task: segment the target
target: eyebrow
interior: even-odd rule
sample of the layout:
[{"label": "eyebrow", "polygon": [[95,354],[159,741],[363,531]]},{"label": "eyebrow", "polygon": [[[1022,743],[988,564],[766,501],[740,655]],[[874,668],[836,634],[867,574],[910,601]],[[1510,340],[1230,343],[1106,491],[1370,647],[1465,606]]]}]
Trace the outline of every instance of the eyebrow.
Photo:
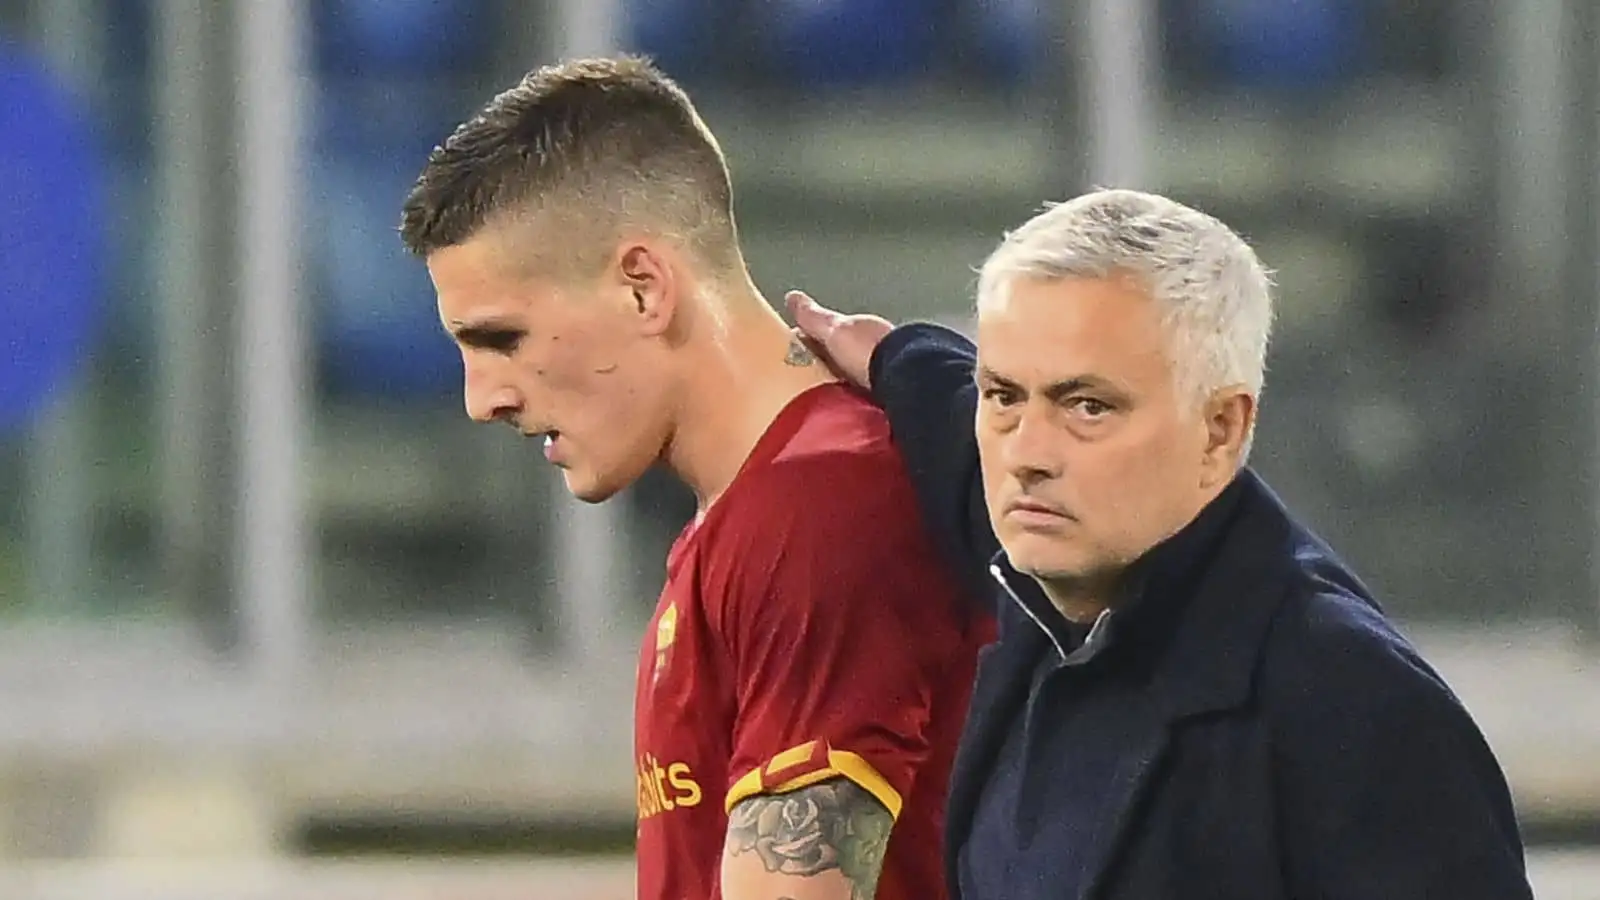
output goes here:
[{"label": "eyebrow", "polygon": [[[1090,374],[1083,374],[1050,383],[1040,391],[1050,400],[1055,401],[1079,392],[1087,390],[1108,391],[1119,395],[1125,393],[1113,383],[1102,377]],[[988,382],[1009,389],[1026,392],[1017,381],[998,373],[986,366],[980,365],[977,369],[977,379],[981,382]]]}]

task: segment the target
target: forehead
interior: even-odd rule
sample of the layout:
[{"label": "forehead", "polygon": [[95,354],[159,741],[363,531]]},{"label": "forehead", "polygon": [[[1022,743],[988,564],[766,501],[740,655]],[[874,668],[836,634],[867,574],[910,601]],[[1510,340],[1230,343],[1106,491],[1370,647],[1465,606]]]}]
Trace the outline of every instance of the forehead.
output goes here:
[{"label": "forehead", "polygon": [[1053,279],[1019,278],[1012,283],[1008,296],[979,310],[978,341],[980,361],[991,370],[1019,379],[1057,379],[1096,375],[1129,382],[1164,376],[1169,370],[1167,334],[1157,305],[1138,281],[1130,277]]},{"label": "forehead", "polygon": [[446,325],[488,318],[504,319],[538,313],[542,316],[547,312],[541,307],[554,293],[553,287],[533,278],[518,276],[508,263],[499,247],[487,236],[480,235],[460,244],[441,249],[428,256],[427,267],[436,292],[439,315]]},{"label": "forehead", "polygon": [[429,255],[427,259],[427,268],[442,305],[472,303],[493,297],[503,297],[511,292],[511,286],[488,242],[479,237],[463,243],[443,248]]}]

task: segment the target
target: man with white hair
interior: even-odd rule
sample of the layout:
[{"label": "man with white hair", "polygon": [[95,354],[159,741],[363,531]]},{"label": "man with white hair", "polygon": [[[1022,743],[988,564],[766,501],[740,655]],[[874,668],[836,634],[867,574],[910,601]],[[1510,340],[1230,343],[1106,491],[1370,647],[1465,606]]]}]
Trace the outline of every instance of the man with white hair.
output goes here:
[{"label": "man with white hair", "polygon": [[977,347],[947,328],[835,313],[796,293],[788,299],[797,323],[840,372],[870,390],[887,412],[927,517],[954,560],[996,596],[1001,638],[984,656],[953,776],[946,827],[947,870],[953,894],[965,900],[1328,898],[1332,900],[1530,898],[1517,822],[1503,773],[1476,724],[1439,676],[1385,618],[1365,586],[1322,541],[1298,523],[1246,462],[1261,393],[1272,314],[1270,278],[1248,244],[1216,219],[1161,196],[1111,189],[1049,208],[1006,237],[979,274]]}]

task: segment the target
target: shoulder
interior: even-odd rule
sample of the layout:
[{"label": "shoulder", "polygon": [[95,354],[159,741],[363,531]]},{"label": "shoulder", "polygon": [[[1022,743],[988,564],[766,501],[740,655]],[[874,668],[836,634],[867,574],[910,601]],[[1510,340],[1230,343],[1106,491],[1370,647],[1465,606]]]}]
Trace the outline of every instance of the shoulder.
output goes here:
[{"label": "shoulder", "polygon": [[1205,609],[1215,618],[1249,623],[1252,645],[1260,647],[1261,688],[1269,693],[1337,693],[1395,680],[1437,679],[1418,652],[1390,621],[1366,585],[1326,542],[1296,519],[1271,490],[1250,473],[1243,484],[1240,503],[1219,547],[1212,579],[1219,583],[1209,594],[1219,598]]},{"label": "shoulder", "polygon": [[743,474],[724,499],[723,531],[738,532],[746,542],[812,538],[848,540],[868,536],[877,541],[920,534],[913,490],[903,461],[893,443],[884,413],[866,400],[841,388],[815,404],[804,420],[770,461]]},{"label": "shoulder", "polygon": [[[1285,834],[1303,849],[1303,865],[1313,874],[1321,864],[1348,873],[1348,861],[1415,874],[1415,854],[1456,860],[1462,868],[1454,877],[1462,885],[1483,877],[1499,880],[1520,869],[1514,811],[1504,773],[1484,731],[1444,679],[1371,601],[1348,590],[1326,584],[1289,600],[1265,665],[1262,700],[1276,778],[1284,793]],[[1504,890],[1496,896],[1526,896]]]},{"label": "shoulder", "polygon": [[1441,675],[1370,597],[1310,570],[1291,589],[1270,634],[1263,663],[1262,690],[1270,713],[1285,732],[1305,737],[1381,727],[1407,732],[1440,727],[1475,729],[1464,706]]},{"label": "shoulder", "polygon": [[[1449,755],[1483,743],[1474,721],[1441,675],[1383,611],[1373,593],[1329,545],[1293,517],[1271,491],[1257,482],[1245,495],[1247,499],[1222,548],[1221,568],[1227,573],[1209,619],[1234,623],[1210,626],[1225,638],[1239,638],[1230,628],[1248,637],[1248,651],[1240,646],[1257,713],[1272,732],[1274,743],[1287,757],[1304,760],[1323,759],[1331,752],[1346,754],[1354,765],[1364,751],[1391,757],[1429,746]],[[1200,640],[1197,652],[1215,654],[1215,647]]]},{"label": "shoulder", "polygon": [[818,616],[833,610],[854,622],[883,617],[928,616],[933,609],[959,606],[957,582],[950,568],[937,554],[919,515],[915,493],[880,411],[851,394],[850,400],[816,411],[773,459],[747,472],[725,496],[707,547],[707,565],[730,616],[741,606],[759,610],[761,619],[787,613]]},{"label": "shoulder", "polygon": [[895,450],[886,413],[865,397],[844,385],[830,384],[813,389],[803,415],[772,458],[772,463],[761,470],[769,480],[817,470],[866,473],[872,470],[901,469],[901,463]]},{"label": "shoulder", "polygon": [[762,575],[801,567],[817,578],[902,568],[908,561],[927,565],[935,555],[917,512],[915,496],[893,450],[834,449],[776,461],[752,476],[737,505],[729,507],[718,536],[719,554],[725,548]]},{"label": "shoulder", "polygon": [[1411,642],[1399,632],[1372,600],[1340,587],[1310,577],[1292,586],[1268,647],[1275,652],[1278,673],[1339,683],[1348,681],[1358,683],[1371,679],[1409,679],[1420,676],[1436,677]]}]

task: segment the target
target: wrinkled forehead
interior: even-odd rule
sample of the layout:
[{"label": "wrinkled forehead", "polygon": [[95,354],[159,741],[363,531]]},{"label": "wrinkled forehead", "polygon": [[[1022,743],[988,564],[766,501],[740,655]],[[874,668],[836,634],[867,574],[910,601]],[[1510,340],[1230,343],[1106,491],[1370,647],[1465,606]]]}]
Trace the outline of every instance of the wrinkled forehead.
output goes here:
[{"label": "wrinkled forehead", "polygon": [[1170,379],[1172,343],[1159,307],[1139,286],[1124,279],[1075,278],[1050,280],[1018,279],[1005,296],[979,310],[977,329],[978,354],[982,365],[1017,382],[1053,381],[1095,375],[1122,382]]}]

